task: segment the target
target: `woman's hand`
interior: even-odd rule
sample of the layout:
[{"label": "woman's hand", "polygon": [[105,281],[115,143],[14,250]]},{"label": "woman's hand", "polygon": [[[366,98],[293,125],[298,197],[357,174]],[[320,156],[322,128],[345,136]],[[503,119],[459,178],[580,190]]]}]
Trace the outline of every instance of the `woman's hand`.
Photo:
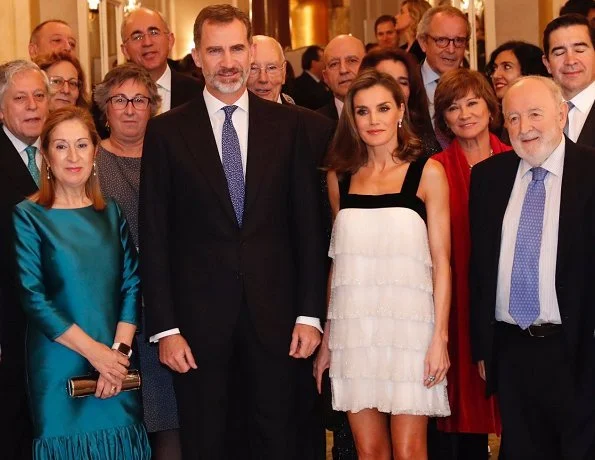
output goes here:
[{"label": "woman's hand", "polygon": [[427,351],[424,363],[424,384],[428,389],[442,382],[445,378],[450,365],[447,344],[447,340],[437,336],[434,336]]},{"label": "woman's hand", "polygon": [[[110,348],[102,343],[96,342],[86,357],[90,363],[110,385],[117,388],[121,388],[122,381],[127,377],[127,369],[130,365],[128,357],[117,351]],[[100,394],[96,393],[97,397]]]},{"label": "woman's hand", "polygon": [[101,373],[98,379],[97,384],[95,395],[97,398],[106,399],[117,395],[121,392],[122,386],[122,382],[116,385],[112,385]]},{"label": "woman's hand", "polygon": [[330,362],[331,352],[328,346],[328,340],[326,340],[326,333],[325,337],[322,341],[315,359],[313,365],[313,375],[316,380],[317,388],[320,395],[322,388],[322,378],[323,374],[330,366]]}]

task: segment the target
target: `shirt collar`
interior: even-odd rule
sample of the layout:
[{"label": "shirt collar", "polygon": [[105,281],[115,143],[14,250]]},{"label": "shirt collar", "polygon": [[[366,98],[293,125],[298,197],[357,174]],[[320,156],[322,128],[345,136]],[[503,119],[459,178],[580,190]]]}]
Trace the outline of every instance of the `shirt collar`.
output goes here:
[{"label": "shirt collar", "polygon": [[2,125],[3,130],[15,148],[19,153],[25,150],[25,148],[31,145],[35,146],[39,152],[40,146],[40,140],[39,136],[33,144],[27,144],[19,139],[11,132],[8,129],[5,125]]},{"label": "shirt collar", "polygon": [[171,70],[167,64],[164,72],[159,78],[156,82],[157,86],[169,92],[171,92]]},{"label": "shirt collar", "polygon": [[281,97],[281,93],[280,92],[278,98],[276,102],[280,104],[284,103],[283,102]]},{"label": "shirt collar", "polygon": [[309,75],[318,83],[320,82],[320,79],[318,77],[308,70],[304,70],[304,72],[305,72]]},{"label": "shirt collar", "polygon": [[[564,162],[565,152],[565,136],[563,136],[559,144],[541,166],[543,168],[554,175],[560,177],[562,176]],[[521,177],[523,177],[529,172],[532,166],[522,158],[520,168]]]},{"label": "shirt collar", "polygon": [[427,59],[424,59],[424,61],[421,67],[421,72],[424,85],[427,85],[440,79],[440,75],[433,70],[428,63]]},{"label": "shirt collar", "polygon": [[247,89],[245,87],[243,94],[232,104],[227,104],[219,100],[208,91],[207,87],[206,85],[203,91],[203,95],[209,116],[210,117],[214,116],[215,113],[220,110],[224,107],[228,105],[235,105],[247,113],[248,112],[249,98]]},{"label": "shirt collar", "polygon": [[334,103],[337,110],[338,117],[340,118],[344,106],[344,102],[339,99],[335,97],[334,99]]},{"label": "shirt collar", "polygon": [[593,82],[574,97],[570,100],[577,109],[582,113],[587,114],[591,109],[595,100],[595,80]]}]

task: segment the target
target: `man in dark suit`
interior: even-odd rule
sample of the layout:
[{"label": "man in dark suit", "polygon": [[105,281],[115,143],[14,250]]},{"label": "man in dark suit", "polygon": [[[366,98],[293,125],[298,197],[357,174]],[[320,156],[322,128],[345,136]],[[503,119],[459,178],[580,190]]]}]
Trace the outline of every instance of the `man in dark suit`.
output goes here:
[{"label": "man in dark suit", "polygon": [[561,87],[563,96],[569,107],[568,122],[565,128],[565,134],[574,142],[595,148],[595,29],[591,28],[588,21],[584,16],[576,14],[568,14],[556,18],[546,26],[543,37],[544,49],[543,61],[553,78]]},{"label": "man in dark suit", "polygon": [[305,50],[301,57],[302,73],[295,81],[295,103],[301,106],[312,110],[316,110],[332,101],[332,94],[322,81],[323,77],[322,73],[324,68],[323,53],[323,49],[316,45],[312,45]]},{"label": "man in dark suit", "polygon": [[[557,85],[548,78],[532,76],[520,79],[507,91],[503,103],[503,111],[514,152],[497,155],[473,167],[470,194],[471,241],[471,336],[473,359],[479,363],[480,374],[487,380],[487,393],[498,392],[505,441],[503,451],[506,459],[569,459],[588,458],[579,453],[587,441],[585,433],[592,432],[595,414],[592,382],[583,381],[591,366],[594,345],[592,312],[595,306],[592,290],[595,229],[595,150],[575,144],[563,135],[567,109]],[[577,429],[586,417],[579,418],[575,408],[589,406],[590,422]],[[590,384],[590,393],[576,400],[575,396],[584,383]]]},{"label": "man in dark suit", "polygon": [[36,179],[40,176],[41,155],[39,151],[39,137],[48,112],[48,97],[49,91],[47,78],[34,63],[26,61],[13,61],[0,66],[0,140],[0,290],[2,294],[0,301],[0,411],[0,458],[8,460],[30,458],[32,442],[28,408],[26,399],[24,371],[24,341],[25,321],[19,300],[14,269],[12,212],[15,205],[37,190]]},{"label": "man in dark suit", "polygon": [[339,35],[330,41],[324,51],[324,66],[323,74],[324,80],[333,93],[333,100],[316,111],[334,120],[338,120],[343,107],[343,101],[347,93],[352,82],[358,73],[361,62],[365,54],[365,48],[363,43],[358,39],[350,35]]},{"label": "man in dark suit", "polygon": [[241,372],[251,431],[245,458],[290,459],[295,455],[294,392],[295,358],[308,358],[320,342],[320,320],[325,304],[323,276],[324,252],[321,233],[316,171],[303,148],[302,126],[298,112],[250,94],[245,88],[252,53],[250,20],[242,11],[229,5],[213,5],[202,9],[194,25],[195,50],[192,55],[205,76],[205,90],[196,99],[149,122],[144,146],[140,193],[140,240],[148,335],[159,343],[161,361],[175,371],[174,381],[180,414],[183,458],[226,458],[225,433],[231,356]]}]

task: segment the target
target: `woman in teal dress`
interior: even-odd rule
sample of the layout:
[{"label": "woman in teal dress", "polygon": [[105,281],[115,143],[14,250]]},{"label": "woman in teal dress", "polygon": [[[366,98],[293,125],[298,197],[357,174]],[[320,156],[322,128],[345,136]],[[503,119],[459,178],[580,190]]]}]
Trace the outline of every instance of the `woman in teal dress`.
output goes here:
[{"label": "woman in teal dress", "polygon": [[[14,214],[16,258],[21,285],[22,302],[27,318],[26,366],[28,391],[34,428],[33,455],[35,459],[150,459],[150,450],[142,418],[140,391],[120,392],[130,362],[126,352],[133,339],[138,319],[139,282],[136,251],[120,209],[113,201],[105,201],[99,190],[94,161],[99,139],[89,114],[75,106],[55,110],[47,120],[41,135],[41,149],[43,156],[41,190],[16,206]],[[90,374],[94,369],[100,372],[95,396],[72,398],[67,393],[67,380],[72,377]]]}]

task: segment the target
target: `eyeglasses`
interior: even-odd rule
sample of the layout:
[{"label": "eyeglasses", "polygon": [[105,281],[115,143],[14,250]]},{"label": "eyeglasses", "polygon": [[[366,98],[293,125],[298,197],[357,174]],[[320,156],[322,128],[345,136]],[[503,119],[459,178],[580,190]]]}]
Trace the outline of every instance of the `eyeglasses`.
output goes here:
[{"label": "eyeglasses", "polygon": [[65,78],[58,76],[49,77],[49,83],[51,88],[55,90],[59,90],[63,88],[65,83],[67,83],[70,90],[76,90],[81,88],[82,82],[79,80],[73,78],[73,79],[66,80]]},{"label": "eyeglasses", "polygon": [[275,64],[270,64],[263,66],[259,66],[253,63],[250,67],[250,74],[254,76],[259,74],[264,69],[265,73],[271,76],[278,76],[281,72],[285,65],[285,62],[279,66]]},{"label": "eyeglasses", "polygon": [[457,37],[453,38],[443,37],[435,37],[430,35],[426,35],[434,41],[437,47],[442,48],[446,48],[450,45],[451,41],[456,48],[462,48],[466,47],[468,39],[467,37]]},{"label": "eyeglasses", "polygon": [[162,35],[169,35],[169,32],[164,32],[157,28],[151,28],[146,33],[140,32],[136,32],[130,35],[123,43],[128,43],[126,42],[131,41],[134,43],[140,43],[144,40],[147,35],[152,38],[156,38]]},{"label": "eyeglasses", "polygon": [[130,102],[134,108],[138,110],[146,110],[150,102],[150,98],[145,96],[136,96],[130,99],[129,99],[122,95],[115,95],[108,99],[111,103],[113,108],[116,110],[125,110]]}]

